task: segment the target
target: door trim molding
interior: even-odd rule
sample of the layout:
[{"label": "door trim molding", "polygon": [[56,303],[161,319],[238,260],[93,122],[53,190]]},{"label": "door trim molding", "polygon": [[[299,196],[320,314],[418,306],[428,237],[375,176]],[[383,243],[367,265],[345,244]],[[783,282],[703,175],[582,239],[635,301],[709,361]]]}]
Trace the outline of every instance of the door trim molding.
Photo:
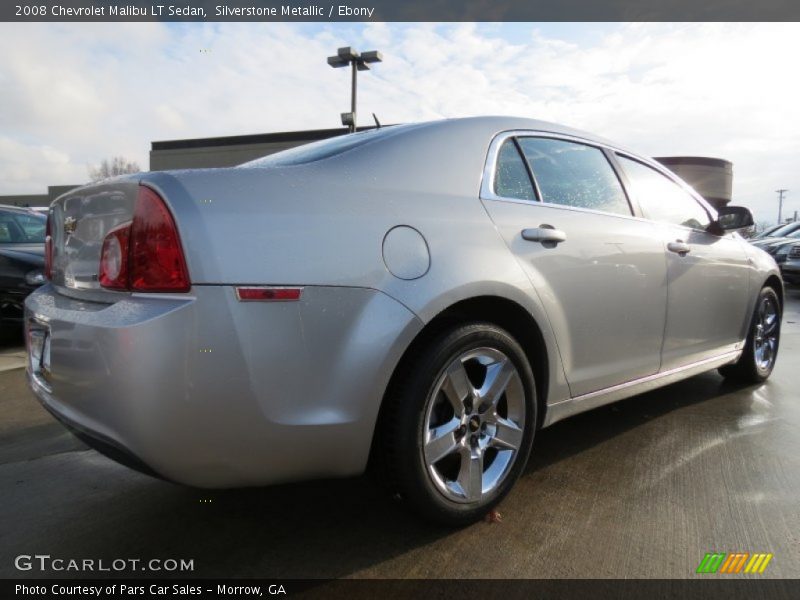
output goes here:
[{"label": "door trim molding", "polygon": [[733,350],[662,372],[640,378],[574,397],[570,399],[556,403],[547,406],[547,411],[543,427],[548,426],[567,417],[630,397],[653,390],[736,361],[740,356],[743,350]]}]

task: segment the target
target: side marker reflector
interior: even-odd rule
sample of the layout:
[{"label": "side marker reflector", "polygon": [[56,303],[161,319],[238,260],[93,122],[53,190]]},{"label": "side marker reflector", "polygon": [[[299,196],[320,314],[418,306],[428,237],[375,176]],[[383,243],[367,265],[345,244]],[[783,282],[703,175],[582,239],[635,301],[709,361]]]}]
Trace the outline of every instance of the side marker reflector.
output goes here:
[{"label": "side marker reflector", "polygon": [[300,299],[303,288],[295,287],[236,287],[236,296],[239,301],[258,301],[267,302],[296,301]]}]

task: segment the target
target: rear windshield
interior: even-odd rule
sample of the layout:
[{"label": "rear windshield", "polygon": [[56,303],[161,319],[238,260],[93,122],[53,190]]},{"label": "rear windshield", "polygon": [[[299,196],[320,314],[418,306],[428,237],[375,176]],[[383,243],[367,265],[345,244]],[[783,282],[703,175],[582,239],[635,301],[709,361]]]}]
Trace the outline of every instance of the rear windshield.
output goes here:
[{"label": "rear windshield", "polygon": [[0,244],[19,244],[44,243],[45,239],[46,217],[35,213],[20,213],[9,211],[0,211]]},{"label": "rear windshield", "polygon": [[305,164],[325,159],[348,151],[386,137],[401,130],[403,126],[392,126],[344,135],[339,135],[335,137],[302,145],[266,156],[243,164],[238,166],[247,168],[254,167],[274,167],[289,166]]}]

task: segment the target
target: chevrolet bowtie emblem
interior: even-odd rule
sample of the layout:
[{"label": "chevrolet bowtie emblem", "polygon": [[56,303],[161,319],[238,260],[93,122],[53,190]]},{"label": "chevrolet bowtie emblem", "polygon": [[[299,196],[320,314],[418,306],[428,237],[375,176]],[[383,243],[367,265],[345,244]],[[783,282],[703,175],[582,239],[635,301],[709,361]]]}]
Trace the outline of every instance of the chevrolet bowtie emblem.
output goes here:
[{"label": "chevrolet bowtie emblem", "polygon": [[67,217],[64,221],[64,230],[65,234],[69,235],[75,232],[77,228],[77,219],[73,217]]}]

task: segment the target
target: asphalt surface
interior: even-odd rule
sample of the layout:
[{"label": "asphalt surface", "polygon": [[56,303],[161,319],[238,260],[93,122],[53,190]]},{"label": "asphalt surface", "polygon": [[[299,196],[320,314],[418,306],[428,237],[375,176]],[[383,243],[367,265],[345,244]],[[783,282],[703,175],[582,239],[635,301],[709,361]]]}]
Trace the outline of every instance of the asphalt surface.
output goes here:
[{"label": "asphalt surface", "polygon": [[[181,558],[194,560],[194,571],[183,576],[301,578],[377,577],[424,578],[691,578],[706,552],[769,552],[775,555],[762,577],[800,578],[800,290],[789,291],[779,360],[772,377],[764,386],[734,387],[714,372],[572,418],[539,433],[527,471],[500,508],[502,523],[480,523],[457,532],[423,524],[364,479],[319,482],[262,489],[204,492],[148,478],[120,466],[89,449],[63,430],[38,404],[26,387],[22,368],[0,371],[0,577],[41,576],[86,576],[79,573],[19,572],[13,558],[21,554],[44,554],[65,558]],[[18,351],[18,331],[0,340],[0,353],[9,365]]]}]

